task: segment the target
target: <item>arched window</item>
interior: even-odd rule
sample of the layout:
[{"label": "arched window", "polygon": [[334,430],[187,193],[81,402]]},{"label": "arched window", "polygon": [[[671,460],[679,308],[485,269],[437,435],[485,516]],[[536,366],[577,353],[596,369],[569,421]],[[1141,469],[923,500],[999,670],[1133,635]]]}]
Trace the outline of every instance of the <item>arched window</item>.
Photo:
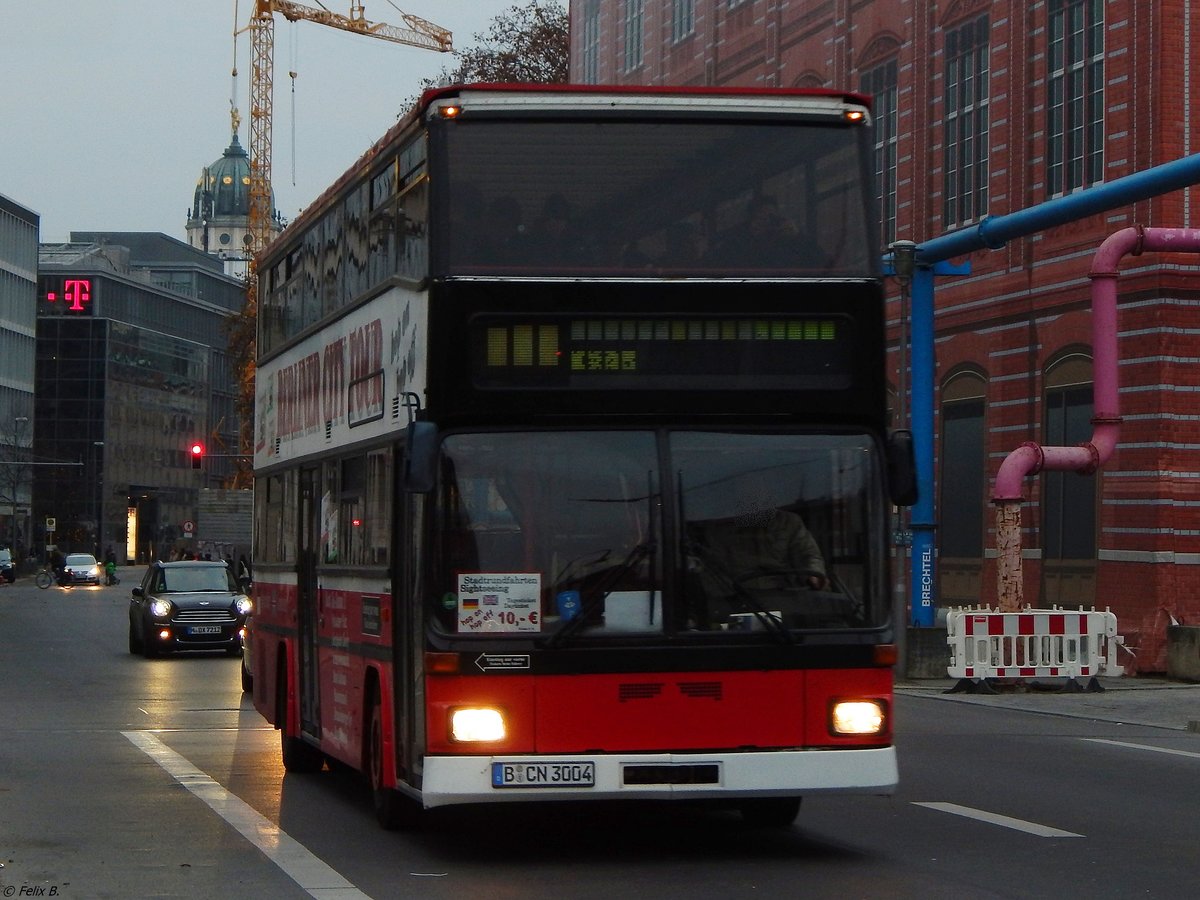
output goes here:
[{"label": "arched window", "polygon": [[978,373],[966,372],[951,377],[942,389],[941,418],[940,497],[938,523],[940,557],[979,559],[983,556],[984,510],[986,487],[985,454],[985,382]]},{"label": "arched window", "polygon": [[[1048,471],[1043,474],[1042,495],[1042,547],[1044,560],[1094,560],[1096,555],[1096,479],[1094,475],[1080,475],[1074,472]],[[1045,378],[1045,397],[1044,446],[1076,446],[1092,437],[1093,393],[1091,359],[1081,354],[1073,354],[1048,367]]]}]

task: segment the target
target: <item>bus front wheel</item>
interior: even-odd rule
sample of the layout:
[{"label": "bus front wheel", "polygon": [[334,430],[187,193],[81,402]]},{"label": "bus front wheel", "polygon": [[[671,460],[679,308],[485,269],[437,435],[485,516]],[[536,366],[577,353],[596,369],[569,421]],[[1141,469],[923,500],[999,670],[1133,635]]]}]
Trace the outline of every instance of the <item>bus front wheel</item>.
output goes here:
[{"label": "bus front wheel", "polygon": [[380,692],[377,688],[373,693],[366,743],[368,759],[366,767],[371,789],[374,811],[379,824],[386,830],[397,830],[411,828],[418,824],[421,810],[415,802],[394,789],[384,785],[382,706]]}]

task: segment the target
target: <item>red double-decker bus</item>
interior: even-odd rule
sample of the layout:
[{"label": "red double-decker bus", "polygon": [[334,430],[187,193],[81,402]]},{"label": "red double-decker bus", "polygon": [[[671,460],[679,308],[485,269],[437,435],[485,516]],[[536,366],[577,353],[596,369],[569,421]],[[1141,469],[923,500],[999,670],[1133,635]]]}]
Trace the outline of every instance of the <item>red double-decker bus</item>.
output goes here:
[{"label": "red double-decker bus", "polygon": [[896,650],[888,571],[889,503],[911,500],[911,442],[887,432],[884,311],[872,186],[870,112],[863,97],[827,91],[487,85],[435,89],[268,248],[260,261],[256,437],[255,614],[252,631],[253,703],[280,731],[285,769],[311,772],[331,759],[366,773],[382,824],[414,822],[421,807],[519,801],[661,798],[731,802],[758,823],[792,822],[803,795],[819,792],[891,793],[898,776],[892,737],[892,667]]}]

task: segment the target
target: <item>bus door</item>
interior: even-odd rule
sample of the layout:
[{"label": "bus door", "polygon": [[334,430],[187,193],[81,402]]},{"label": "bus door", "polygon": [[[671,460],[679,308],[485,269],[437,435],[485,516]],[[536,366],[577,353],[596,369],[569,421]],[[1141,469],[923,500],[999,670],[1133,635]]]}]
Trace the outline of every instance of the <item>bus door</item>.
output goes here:
[{"label": "bus door", "polygon": [[317,500],[318,468],[302,469],[300,475],[298,522],[300,531],[297,546],[298,571],[297,598],[298,605],[299,675],[298,685],[300,725],[304,733],[317,737],[321,735],[319,694],[318,645],[319,594],[317,579],[317,568],[320,534],[320,509]]},{"label": "bus door", "polygon": [[423,495],[407,492],[404,487],[403,459],[407,448],[398,446],[394,455],[396,461],[393,481],[392,526],[392,611],[393,682],[392,687],[395,761],[398,779],[413,784],[419,771],[420,749],[423,745],[424,708],[423,679],[418,679],[412,660],[422,658],[424,646],[423,613],[416,599],[419,595],[418,579],[422,577],[418,559],[418,513],[424,508]]}]

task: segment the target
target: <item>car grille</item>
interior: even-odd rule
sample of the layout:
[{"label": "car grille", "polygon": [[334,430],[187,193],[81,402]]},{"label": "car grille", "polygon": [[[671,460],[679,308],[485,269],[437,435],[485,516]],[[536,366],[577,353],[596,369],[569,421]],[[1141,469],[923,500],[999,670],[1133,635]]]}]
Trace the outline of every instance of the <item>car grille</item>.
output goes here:
[{"label": "car grille", "polygon": [[177,610],[172,620],[175,623],[183,625],[202,624],[231,624],[236,622],[236,617],[229,608],[196,609]]}]

